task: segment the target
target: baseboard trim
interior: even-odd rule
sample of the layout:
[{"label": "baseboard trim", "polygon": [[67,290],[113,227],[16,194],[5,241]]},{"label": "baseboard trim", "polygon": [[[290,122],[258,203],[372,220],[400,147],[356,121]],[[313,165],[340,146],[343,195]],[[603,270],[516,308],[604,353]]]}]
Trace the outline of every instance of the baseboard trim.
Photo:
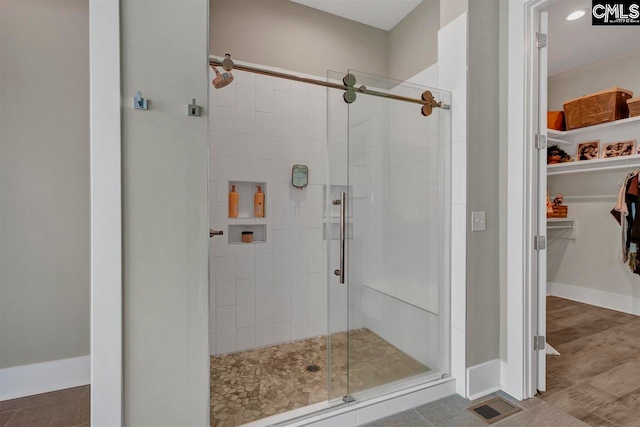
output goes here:
[{"label": "baseboard trim", "polygon": [[77,357],[33,364],[0,369],[0,401],[7,400],[74,387],[90,384],[91,364],[90,356]]},{"label": "baseboard trim", "polygon": [[497,391],[501,390],[500,383],[501,365],[499,359],[494,359],[478,365],[476,365],[467,369],[467,395],[470,400],[475,400]]},{"label": "baseboard trim", "polygon": [[547,295],[559,297],[595,306],[640,316],[640,298],[591,289],[578,286],[554,282],[547,282]]}]

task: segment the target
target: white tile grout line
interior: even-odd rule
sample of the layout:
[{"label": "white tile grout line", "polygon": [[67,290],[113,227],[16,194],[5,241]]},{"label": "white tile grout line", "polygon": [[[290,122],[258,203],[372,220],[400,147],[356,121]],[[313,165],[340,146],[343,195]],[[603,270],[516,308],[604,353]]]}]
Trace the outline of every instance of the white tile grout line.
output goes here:
[{"label": "white tile grout line", "polygon": [[[426,422],[430,425],[429,426],[435,427],[431,422],[418,411],[414,408],[415,409],[411,409],[415,412]],[[431,402],[434,403],[436,402]],[[428,406],[427,404],[426,406]]]}]

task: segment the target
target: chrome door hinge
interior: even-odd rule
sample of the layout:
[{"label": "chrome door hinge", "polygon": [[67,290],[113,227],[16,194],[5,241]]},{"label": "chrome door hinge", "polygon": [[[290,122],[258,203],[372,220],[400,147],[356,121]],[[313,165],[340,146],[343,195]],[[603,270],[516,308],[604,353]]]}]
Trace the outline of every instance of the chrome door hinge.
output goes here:
[{"label": "chrome door hinge", "polygon": [[536,134],[535,139],[535,148],[539,150],[542,150],[547,149],[547,136],[545,135],[540,134]]},{"label": "chrome door hinge", "polygon": [[534,336],[534,350],[544,350],[546,347],[546,337],[544,336]]},{"label": "chrome door hinge", "polygon": [[534,236],[534,249],[539,251],[542,250],[546,249],[546,237],[544,236]]},{"label": "chrome door hinge", "polygon": [[536,33],[536,44],[537,48],[543,48],[547,47],[547,34],[541,33]]}]

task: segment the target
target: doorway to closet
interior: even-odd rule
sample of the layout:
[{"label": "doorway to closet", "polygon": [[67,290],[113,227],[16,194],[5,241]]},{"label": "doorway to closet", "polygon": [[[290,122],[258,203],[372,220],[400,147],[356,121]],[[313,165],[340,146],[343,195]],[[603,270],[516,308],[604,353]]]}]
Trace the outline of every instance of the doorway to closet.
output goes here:
[{"label": "doorway to closet", "polygon": [[[640,425],[640,378],[637,374],[640,364],[640,259],[638,255],[640,240],[640,216],[636,216],[640,162],[640,117],[633,115],[633,97],[640,93],[640,27],[596,26],[591,25],[591,0],[556,1],[546,2],[538,18],[538,109],[534,195],[536,202],[534,269],[537,275],[535,342],[537,357],[537,386],[540,398],[590,425]],[[638,234],[633,231],[637,219]]]}]

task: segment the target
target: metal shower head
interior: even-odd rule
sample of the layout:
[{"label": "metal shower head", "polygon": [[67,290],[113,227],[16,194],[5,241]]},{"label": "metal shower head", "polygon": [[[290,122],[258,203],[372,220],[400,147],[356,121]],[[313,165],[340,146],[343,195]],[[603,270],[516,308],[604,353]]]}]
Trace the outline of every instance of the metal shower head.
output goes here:
[{"label": "metal shower head", "polygon": [[218,89],[223,88],[233,82],[234,78],[230,71],[226,72],[220,73],[216,67],[212,66],[212,68],[216,75],[212,82],[214,88]]}]

